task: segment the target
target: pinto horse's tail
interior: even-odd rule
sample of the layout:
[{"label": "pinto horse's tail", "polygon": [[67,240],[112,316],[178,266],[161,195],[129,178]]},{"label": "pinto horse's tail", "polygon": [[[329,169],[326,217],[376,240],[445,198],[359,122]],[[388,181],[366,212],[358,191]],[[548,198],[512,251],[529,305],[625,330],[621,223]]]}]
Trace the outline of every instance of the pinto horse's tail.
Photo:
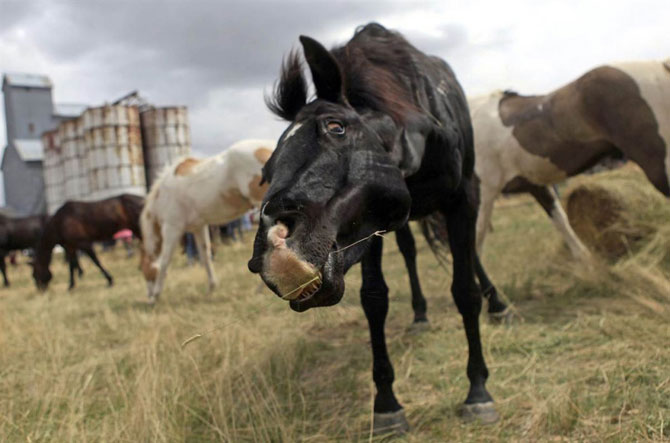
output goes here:
[{"label": "pinto horse's tail", "polygon": [[438,260],[441,266],[446,267],[450,264],[450,250],[446,225],[446,221],[443,215],[438,212],[436,212],[418,221],[422,232],[430,248]]}]

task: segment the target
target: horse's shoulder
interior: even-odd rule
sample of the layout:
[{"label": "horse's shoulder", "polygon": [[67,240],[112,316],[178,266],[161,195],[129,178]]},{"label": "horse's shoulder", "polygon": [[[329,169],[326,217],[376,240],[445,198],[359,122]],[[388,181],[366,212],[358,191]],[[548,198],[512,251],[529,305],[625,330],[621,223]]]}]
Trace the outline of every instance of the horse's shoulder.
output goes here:
[{"label": "horse's shoulder", "polygon": [[174,172],[175,176],[185,176],[189,175],[193,173],[196,166],[200,164],[202,160],[191,157],[187,157],[179,162],[176,166]]}]

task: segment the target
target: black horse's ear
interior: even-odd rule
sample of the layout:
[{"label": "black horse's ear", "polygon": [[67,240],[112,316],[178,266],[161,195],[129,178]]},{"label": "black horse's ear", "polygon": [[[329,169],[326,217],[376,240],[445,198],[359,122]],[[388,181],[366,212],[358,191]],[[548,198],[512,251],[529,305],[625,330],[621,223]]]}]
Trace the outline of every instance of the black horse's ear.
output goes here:
[{"label": "black horse's ear", "polygon": [[300,41],[303,47],[305,58],[309,66],[317,93],[317,97],[332,102],[339,102],[342,98],[342,78],[339,66],[337,62],[330,52],[317,41],[307,36],[300,36]]}]

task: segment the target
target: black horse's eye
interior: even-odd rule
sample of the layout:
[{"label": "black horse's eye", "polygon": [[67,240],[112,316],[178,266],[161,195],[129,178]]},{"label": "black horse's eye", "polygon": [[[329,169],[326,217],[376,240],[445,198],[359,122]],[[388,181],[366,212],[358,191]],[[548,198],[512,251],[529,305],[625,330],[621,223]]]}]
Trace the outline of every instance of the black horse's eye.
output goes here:
[{"label": "black horse's eye", "polygon": [[338,121],[334,120],[331,120],[326,123],[326,127],[329,133],[335,134],[337,135],[341,135],[345,134],[345,129],[342,123]]}]

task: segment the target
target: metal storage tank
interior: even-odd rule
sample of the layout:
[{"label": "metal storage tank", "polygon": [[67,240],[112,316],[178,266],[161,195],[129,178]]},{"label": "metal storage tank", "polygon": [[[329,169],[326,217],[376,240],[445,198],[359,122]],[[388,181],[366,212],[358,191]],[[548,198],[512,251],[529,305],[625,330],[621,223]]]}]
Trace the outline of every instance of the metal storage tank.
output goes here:
[{"label": "metal storage tank", "polygon": [[76,140],[79,168],[79,172],[73,179],[79,189],[80,199],[83,200],[90,200],[90,196],[88,172],[88,150],[85,142],[84,133],[84,122],[83,115],[76,119],[76,133],[77,135]]},{"label": "metal storage tank", "polygon": [[175,106],[173,107],[153,107],[143,111],[140,115],[141,119],[142,134],[147,181],[150,186],[165,166],[172,163],[178,158],[191,154],[191,140],[188,119],[188,112],[186,106]]},{"label": "metal storage tank", "polygon": [[108,105],[100,107],[87,109],[83,115],[83,129],[86,151],[86,162],[88,170],[89,199],[98,200],[124,193],[146,195],[145,175],[139,119],[139,114],[137,106]]},{"label": "metal storage tank", "polygon": [[63,167],[63,192],[65,200],[85,200],[88,196],[88,181],[87,166],[85,161],[86,151],[83,141],[83,120],[81,116],[79,118],[65,121],[60,124],[58,129],[62,155]]},{"label": "metal storage tank", "polygon": [[45,193],[48,215],[55,213],[65,201],[63,189],[63,171],[62,154],[58,129],[44,132],[42,136],[43,150],[44,150],[43,171],[45,187]]}]

